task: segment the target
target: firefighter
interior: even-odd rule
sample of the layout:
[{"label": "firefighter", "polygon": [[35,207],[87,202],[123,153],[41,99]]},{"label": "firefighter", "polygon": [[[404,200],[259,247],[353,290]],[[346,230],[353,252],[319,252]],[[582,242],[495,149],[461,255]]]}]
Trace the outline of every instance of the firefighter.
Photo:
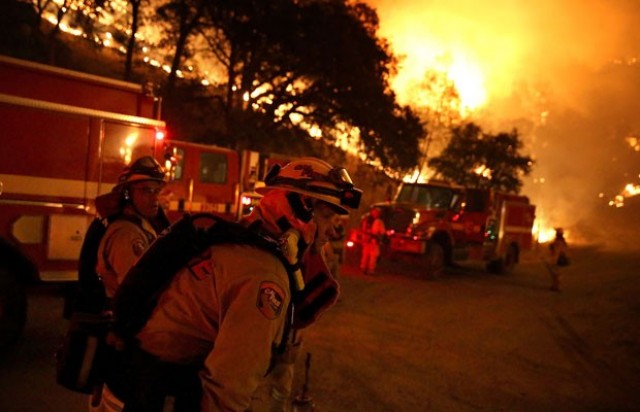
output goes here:
[{"label": "firefighter", "polygon": [[555,228],[555,238],[549,245],[549,270],[551,277],[551,285],[550,289],[553,291],[560,291],[561,272],[561,268],[569,265],[568,252],[568,246],[564,234],[564,230],[561,228]]},{"label": "firefighter", "polygon": [[[117,199],[117,206],[115,216],[111,218],[107,231],[101,241],[98,253],[98,262],[97,271],[100,275],[105,285],[107,297],[112,299],[118,286],[131,266],[163,229],[168,226],[168,222],[160,205],[159,195],[165,184],[165,172],[161,165],[152,157],[146,156],[138,159],[129,166],[125,168],[119,176],[117,185],[113,189],[111,196],[115,195]],[[101,213],[113,215],[113,211]]]},{"label": "firefighter", "polygon": [[381,210],[375,207],[370,210],[369,215],[364,217],[361,223],[362,235],[362,253],[360,265],[360,269],[365,274],[374,275],[380,253],[380,245],[386,231],[384,223],[381,217]]},{"label": "firefighter", "polygon": [[[99,244],[96,271],[100,276],[104,285],[108,311],[109,302],[131,266],[156,238],[160,231],[167,227],[169,223],[159,203],[158,196],[165,184],[165,171],[153,157],[148,156],[137,159],[122,171],[112,192],[95,200],[100,216],[109,217],[109,224]],[[121,412],[123,405],[121,401],[124,389],[120,387],[126,385],[122,368],[115,364],[127,361],[124,353],[114,352],[110,371],[106,377],[107,382],[102,391],[99,405],[91,410],[95,412]],[[122,343],[111,333],[107,338],[107,343],[120,350]]]},{"label": "firefighter", "polygon": [[344,260],[344,253],[345,229],[342,216],[336,215],[333,220],[333,225],[328,236],[328,241],[324,249],[325,251],[327,262],[332,275],[337,279],[340,275],[340,266]]},{"label": "firefighter", "polygon": [[[313,267],[313,278],[306,278],[302,267],[317,261],[319,255],[313,246],[318,233],[323,233],[335,213],[345,214],[359,206],[361,191],[354,186],[345,169],[333,167],[324,161],[313,158],[301,158],[282,167],[274,167],[265,179],[266,186],[259,190],[264,195],[243,224],[265,238],[279,242],[289,265],[270,253],[256,246],[231,242],[213,245],[176,274],[167,290],[162,293],[150,318],[136,337],[139,344],[133,362],[134,377],[132,396],[125,401],[125,412],[161,411],[170,401],[175,411],[247,411],[250,407],[252,395],[267,372],[275,354],[282,354],[281,347],[293,329],[309,325],[337,299],[337,285],[329,282],[326,268]],[[305,281],[321,293],[305,293]],[[290,303],[293,299],[299,306],[301,310],[293,309]],[[321,298],[331,295],[332,299]]]}]

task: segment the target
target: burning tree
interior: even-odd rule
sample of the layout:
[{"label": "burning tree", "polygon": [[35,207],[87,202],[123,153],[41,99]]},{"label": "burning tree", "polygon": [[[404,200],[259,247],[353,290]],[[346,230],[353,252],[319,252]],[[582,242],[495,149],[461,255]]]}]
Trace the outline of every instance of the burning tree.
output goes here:
[{"label": "burning tree", "polygon": [[[303,1],[273,1],[245,0],[229,2],[208,2],[206,10],[207,25],[201,32],[213,57],[208,63],[214,67],[223,67],[225,75],[209,93],[210,103],[218,106],[225,120],[224,134],[234,139],[236,147],[243,148],[258,144],[262,147],[277,135],[310,136],[334,145],[342,134],[357,134],[364,157],[379,160],[382,165],[406,170],[415,166],[418,139],[424,132],[419,120],[409,108],[398,105],[388,83],[396,63],[385,41],[376,37],[378,19],[374,10],[362,3]],[[198,100],[198,106],[205,100]]]},{"label": "burning tree", "polygon": [[429,160],[429,166],[435,169],[438,176],[468,187],[479,188],[490,188],[511,193],[519,193],[523,183],[521,178],[531,172],[533,164],[533,158],[520,154],[523,144],[516,129],[509,133],[499,133],[495,135],[484,133],[480,127],[472,122],[452,129],[452,136],[448,145],[439,156]]}]

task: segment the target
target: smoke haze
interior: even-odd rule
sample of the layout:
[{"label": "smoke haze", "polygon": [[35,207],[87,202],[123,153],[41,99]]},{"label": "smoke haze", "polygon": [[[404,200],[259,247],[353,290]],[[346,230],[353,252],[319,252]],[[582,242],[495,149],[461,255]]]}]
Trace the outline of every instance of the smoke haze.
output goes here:
[{"label": "smoke haze", "polygon": [[[367,0],[380,16],[380,35],[389,40],[394,52],[402,58],[397,78],[391,83],[403,104],[411,102],[410,90],[418,84],[426,69],[438,65],[447,65],[464,99],[466,88],[470,97],[482,95],[482,101],[471,118],[490,132],[507,131],[517,127],[536,161],[533,173],[528,177],[523,191],[536,203],[543,224],[551,227],[563,225],[574,242],[601,243],[611,247],[624,247],[638,243],[640,230],[633,227],[640,214],[640,199],[629,199],[623,208],[610,207],[607,202],[621,191],[627,183],[640,184],[640,152],[635,151],[624,141],[627,136],[640,136],[640,117],[636,108],[640,92],[640,50],[640,33],[634,25],[640,16],[640,0],[539,0],[535,1],[493,0],[482,2],[458,0],[439,1],[383,0]],[[455,75],[461,66],[466,68],[465,76]]]}]

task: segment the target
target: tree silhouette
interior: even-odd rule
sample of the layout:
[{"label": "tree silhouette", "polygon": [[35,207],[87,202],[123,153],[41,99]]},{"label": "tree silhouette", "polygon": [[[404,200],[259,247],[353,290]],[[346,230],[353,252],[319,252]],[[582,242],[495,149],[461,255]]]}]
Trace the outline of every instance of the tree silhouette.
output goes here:
[{"label": "tree silhouette", "polygon": [[428,164],[437,171],[437,176],[468,187],[487,189],[494,189],[510,193],[519,193],[523,183],[521,177],[530,173],[533,165],[532,157],[520,154],[523,144],[516,129],[509,133],[502,132],[495,135],[484,133],[480,127],[472,122],[462,126],[453,128],[451,140],[448,145],[439,156],[431,159]]},{"label": "tree silhouette", "polygon": [[[359,136],[365,157],[379,160],[383,165],[403,169],[413,168],[417,161],[417,140],[425,133],[420,122],[410,108],[399,106],[388,82],[396,63],[385,41],[377,37],[378,18],[374,10],[365,4],[342,1],[305,1],[277,0],[266,2],[258,0],[229,0],[208,3],[208,15],[211,20],[211,29],[205,33],[212,52],[227,74],[226,94],[217,102],[222,105],[227,122],[227,132],[233,134],[239,146],[245,147],[256,141],[256,135],[297,134],[296,130],[308,130],[312,126],[326,143],[333,144],[344,129]],[[265,132],[241,135],[248,118],[258,122],[253,125]]]}]

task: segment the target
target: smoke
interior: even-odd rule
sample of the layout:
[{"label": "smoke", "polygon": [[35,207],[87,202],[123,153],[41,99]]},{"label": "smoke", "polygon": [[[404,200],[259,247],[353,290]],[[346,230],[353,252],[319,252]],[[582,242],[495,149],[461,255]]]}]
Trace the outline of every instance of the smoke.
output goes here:
[{"label": "smoke", "polygon": [[[475,111],[472,119],[491,131],[504,131],[517,128],[526,143],[526,151],[536,158],[534,172],[527,178],[523,192],[533,199],[544,225],[565,227],[574,242],[600,243],[616,247],[638,242],[640,234],[626,219],[638,214],[639,198],[621,208],[611,208],[607,203],[628,183],[638,183],[640,170],[639,153],[632,150],[624,140],[628,135],[640,136],[640,119],[636,109],[640,91],[640,61],[640,33],[634,25],[640,15],[640,3],[636,0],[542,0],[526,2],[517,0],[492,0],[481,2],[470,0],[367,0],[380,16],[380,35],[388,39],[394,52],[402,57],[398,75],[392,84],[401,101],[411,104],[410,90],[423,78],[425,70],[437,65],[447,65],[452,73],[458,64],[467,68],[467,80],[474,79],[475,87],[484,90],[483,103]],[[456,83],[464,88],[470,86],[455,78]]]}]

